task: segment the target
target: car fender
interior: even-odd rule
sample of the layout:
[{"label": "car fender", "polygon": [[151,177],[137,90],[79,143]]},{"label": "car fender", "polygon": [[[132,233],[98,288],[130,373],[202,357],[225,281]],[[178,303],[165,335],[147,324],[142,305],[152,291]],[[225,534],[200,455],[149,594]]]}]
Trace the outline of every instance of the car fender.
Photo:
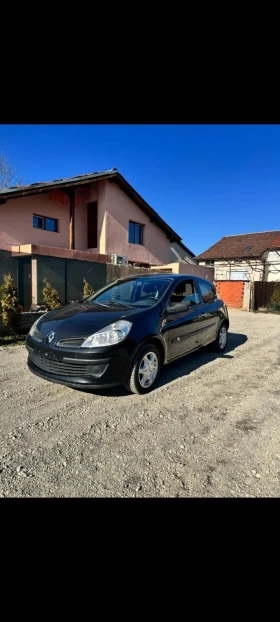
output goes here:
[{"label": "car fender", "polygon": [[229,319],[228,317],[224,315],[221,319],[219,323],[218,328],[216,334],[216,339],[218,336],[218,334],[222,325],[225,323],[227,324],[229,330]]},{"label": "car fender", "polygon": [[144,345],[151,342],[152,341],[156,346],[156,342],[158,342],[162,347],[164,354],[163,366],[167,361],[167,349],[166,344],[164,340],[160,335],[156,334],[150,334],[149,336],[145,336],[145,338],[138,344],[133,353],[132,357],[133,365],[135,360],[135,359],[140,352]]}]

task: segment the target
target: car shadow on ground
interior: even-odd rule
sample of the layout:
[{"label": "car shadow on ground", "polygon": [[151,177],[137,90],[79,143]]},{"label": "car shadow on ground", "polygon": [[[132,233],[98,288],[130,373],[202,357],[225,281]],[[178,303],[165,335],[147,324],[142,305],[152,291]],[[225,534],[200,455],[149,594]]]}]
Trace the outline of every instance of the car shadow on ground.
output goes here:
[{"label": "car shadow on ground", "polygon": [[[212,350],[211,346],[207,346],[165,366],[162,371],[159,381],[156,386],[155,390],[171,382],[189,374],[210,362],[218,358],[223,358],[232,359],[235,357],[231,353],[237,348],[244,344],[248,339],[246,334],[228,332],[228,338],[227,347],[224,353],[218,353]],[[120,397],[130,394],[121,386],[105,389],[99,389],[84,391],[83,392],[95,394],[106,397]]]}]

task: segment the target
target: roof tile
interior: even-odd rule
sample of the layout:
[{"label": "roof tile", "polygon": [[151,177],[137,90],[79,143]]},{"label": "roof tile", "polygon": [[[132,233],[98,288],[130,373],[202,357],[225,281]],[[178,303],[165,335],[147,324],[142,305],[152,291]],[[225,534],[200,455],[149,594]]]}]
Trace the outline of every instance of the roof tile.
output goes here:
[{"label": "roof tile", "polygon": [[196,257],[197,260],[234,259],[255,257],[259,257],[269,248],[275,248],[275,245],[280,247],[280,230],[272,231],[235,235],[223,237],[220,241],[210,247],[205,251]]}]

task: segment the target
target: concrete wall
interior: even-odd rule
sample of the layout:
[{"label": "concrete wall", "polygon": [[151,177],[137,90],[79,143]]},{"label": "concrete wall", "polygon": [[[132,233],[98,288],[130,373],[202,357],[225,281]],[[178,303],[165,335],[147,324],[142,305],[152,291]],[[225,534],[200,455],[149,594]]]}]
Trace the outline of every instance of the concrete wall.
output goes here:
[{"label": "concrete wall", "polygon": [[153,266],[152,270],[156,272],[169,270],[175,274],[184,274],[197,276],[208,280],[213,282],[214,278],[214,270],[211,268],[201,266],[197,264],[189,264],[178,262],[173,262],[168,264],[162,265],[158,267]]}]

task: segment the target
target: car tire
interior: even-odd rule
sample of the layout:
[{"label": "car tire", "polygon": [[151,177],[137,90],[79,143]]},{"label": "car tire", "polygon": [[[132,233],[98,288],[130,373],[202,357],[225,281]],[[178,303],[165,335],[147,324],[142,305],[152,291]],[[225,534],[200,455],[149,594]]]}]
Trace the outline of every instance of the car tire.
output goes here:
[{"label": "car tire", "polygon": [[134,361],[127,380],[125,387],[129,392],[137,394],[145,394],[154,389],[160,374],[162,363],[160,354],[157,348],[151,344],[146,344],[137,355]]},{"label": "car tire", "polygon": [[213,343],[213,349],[217,352],[223,352],[226,348],[228,336],[228,329],[225,323],[224,323],[220,326],[216,340]]}]

